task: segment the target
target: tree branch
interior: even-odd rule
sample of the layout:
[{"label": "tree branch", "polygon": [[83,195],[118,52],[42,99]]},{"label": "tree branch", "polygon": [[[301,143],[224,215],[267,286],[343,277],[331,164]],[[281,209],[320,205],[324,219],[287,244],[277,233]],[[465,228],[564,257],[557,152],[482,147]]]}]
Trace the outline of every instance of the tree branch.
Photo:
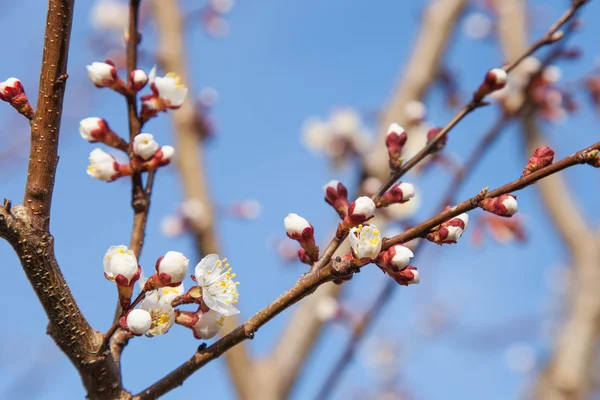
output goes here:
[{"label": "tree branch", "polygon": [[[467,2],[460,0],[435,0],[428,7],[419,30],[407,68],[383,116],[380,131],[384,133],[391,122],[395,122],[397,117],[404,118],[403,113],[404,106],[408,101],[421,99],[434,81],[455,25]],[[271,354],[265,361],[269,376],[276,373],[279,398],[285,398],[294,384],[323,328],[324,322],[315,315],[314,308],[325,297],[338,297],[342,290],[342,286],[330,284],[321,287],[308,299],[301,303],[295,311]],[[363,180],[372,175],[378,176],[372,171],[383,171],[382,179],[388,171],[387,151],[383,146],[384,157],[369,159],[369,166],[363,174]],[[333,240],[325,250],[321,259],[313,268],[318,269],[328,262],[334,254],[342,254],[348,251],[348,247],[340,248],[341,241]],[[377,221],[377,225],[381,228],[386,221]]]},{"label": "tree branch", "polygon": [[110,354],[93,354],[102,340],[102,335],[91,328],[78,307],[61,272],[54,254],[54,239],[49,232],[51,203],[58,160],[58,146],[63,103],[66,81],[66,70],[73,14],[74,0],[49,0],[37,106],[31,130],[31,145],[27,179],[23,204],[11,208],[8,201],[0,211],[0,235],[10,243],[20,260],[24,271],[43,307],[49,319],[48,333],[79,371],[90,399],[118,398],[124,393],[121,388],[117,365]]},{"label": "tree branch", "polygon": [[396,122],[403,126],[408,122],[404,111],[407,103],[412,100],[422,99],[430,86],[437,76],[440,68],[442,58],[451,38],[455,24],[467,3],[467,0],[435,0],[427,7],[423,19],[421,31],[413,47],[413,51],[410,57],[399,84],[381,118],[381,136],[376,142],[376,149],[368,156],[366,167],[369,176],[374,176],[383,181],[388,177],[389,169],[387,162],[387,150],[385,146],[385,135],[390,124]]},{"label": "tree branch", "polygon": [[[324,283],[353,273],[356,266],[338,259],[328,263],[323,269],[303,275],[294,286],[233,331],[212,345],[203,350],[199,351],[191,358],[167,376],[134,397],[138,400],[154,399],[164,394],[178,386],[198,369],[215,359],[242,341],[253,338],[256,331],[265,324],[284,310],[310,294],[319,286]],[[572,166],[589,162],[597,155],[600,148],[599,142],[557,162],[491,191],[485,189],[477,195],[398,235],[383,241],[382,251],[394,245],[404,243],[416,238],[423,237],[439,224],[465,212],[475,209],[483,199],[497,197],[505,193],[511,193],[525,188],[546,177]]]},{"label": "tree branch", "polygon": [[[543,202],[554,226],[571,252],[573,260],[573,281],[566,318],[558,330],[559,334],[554,354],[544,369],[535,386],[533,396],[538,399],[551,400],[584,399],[590,388],[595,350],[599,333],[600,307],[600,245],[596,239],[594,233],[587,224],[564,180],[559,176],[553,176],[539,183],[538,188]],[[500,37],[505,53],[509,57],[520,52],[526,43],[525,20],[525,11],[522,2],[514,0],[497,3],[499,18],[499,29]],[[540,129],[533,113],[531,112],[521,118],[527,155],[542,143]],[[509,104],[514,107],[527,101],[525,93],[517,93]],[[572,8],[573,12],[587,1],[574,1]]]}]

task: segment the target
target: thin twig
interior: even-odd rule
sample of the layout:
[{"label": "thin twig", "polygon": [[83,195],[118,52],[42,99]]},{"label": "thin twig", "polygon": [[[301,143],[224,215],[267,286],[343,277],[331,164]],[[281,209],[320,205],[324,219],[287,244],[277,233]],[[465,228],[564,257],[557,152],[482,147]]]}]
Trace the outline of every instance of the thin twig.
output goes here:
[{"label": "thin twig", "polygon": [[[321,269],[312,273],[307,273],[291,288],[266,307],[257,313],[246,322],[212,345],[200,351],[168,375],[134,397],[138,400],[154,399],[168,392],[178,386],[198,369],[210,362],[241,342],[253,338],[257,330],[284,310],[310,294],[318,287],[324,283],[351,273],[352,266],[348,267],[341,261],[334,260]],[[600,149],[600,141],[586,148],[557,162],[491,191],[485,189],[472,198],[468,199],[428,220],[398,235],[383,241],[382,249],[385,250],[394,245],[404,243],[424,236],[441,223],[461,214],[477,208],[479,203],[486,198],[493,198],[505,193],[510,193],[523,189],[548,176],[559,172],[569,167],[590,161],[593,154],[594,158]]]}]

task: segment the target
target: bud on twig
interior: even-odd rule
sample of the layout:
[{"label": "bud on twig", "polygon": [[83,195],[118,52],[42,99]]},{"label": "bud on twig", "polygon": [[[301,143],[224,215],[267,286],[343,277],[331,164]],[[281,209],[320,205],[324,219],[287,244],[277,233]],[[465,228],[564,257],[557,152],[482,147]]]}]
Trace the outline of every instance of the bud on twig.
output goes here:
[{"label": "bud on twig", "polygon": [[340,226],[342,230],[347,230],[358,225],[362,224],[375,216],[376,206],[372,199],[366,196],[362,196],[348,206],[348,215],[344,219]]},{"label": "bud on twig", "polygon": [[307,220],[296,214],[290,213],[284,220],[285,227],[287,236],[292,239],[298,241],[305,253],[299,253],[302,263],[307,261],[306,257],[313,262],[317,261],[319,257],[319,249],[315,242],[314,233],[314,229],[310,223]]},{"label": "bud on twig", "polygon": [[340,182],[336,180],[331,180],[328,184],[324,186],[325,197],[325,201],[333,207],[341,218],[344,219],[347,215],[349,203],[347,198],[348,194],[347,188]]},{"label": "bud on twig", "polygon": [[134,309],[129,311],[127,315],[123,317],[119,320],[119,325],[124,329],[130,332],[136,336],[140,336],[144,334],[151,328],[152,322],[152,318],[149,312],[145,310],[141,309]]},{"label": "bud on twig", "polygon": [[404,129],[399,125],[393,122],[388,129],[388,133],[386,137],[386,144],[388,151],[389,161],[389,165],[392,170],[396,170],[400,167],[402,163],[401,154],[402,149],[405,144],[407,140],[407,134]]},{"label": "bud on twig", "polygon": [[510,217],[517,213],[518,209],[518,204],[515,196],[511,194],[503,194],[499,196],[494,198],[487,198],[483,200],[479,203],[479,207],[487,211],[500,216],[506,217]]},{"label": "bud on twig", "polygon": [[22,83],[16,78],[10,78],[0,84],[0,100],[7,102],[21,114],[30,120],[34,119],[34,111],[29,102],[24,90]]},{"label": "bud on twig", "polygon": [[400,182],[395,185],[382,196],[379,203],[381,207],[386,207],[392,204],[401,203],[399,204],[405,203],[415,196],[415,189],[413,185],[409,183],[405,182]]},{"label": "bud on twig", "polygon": [[555,154],[553,150],[548,146],[543,146],[536,149],[529,161],[523,172],[522,177],[526,176],[542,168],[552,164]]},{"label": "bud on twig", "polygon": [[[432,154],[441,151],[446,146],[448,139],[448,135],[445,135],[441,137],[441,139],[433,146],[432,150]],[[428,144],[433,141],[436,137],[442,130],[441,128],[433,128],[428,131],[427,136],[427,142]]]},{"label": "bud on twig", "polygon": [[410,258],[414,257],[414,253],[408,247],[401,245],[395,245],[383,252],[382,252],[377,260],[377,265],[381,267],[384,271],[389,272],[397,272],[402,270],[408,266],[410,261]]},{"label": "bud on twig", "polygon": [[89,117],[80,121],[79,131],[82,138],[92,143],[101,142],[111,147],[126,151],[128,147],[127,143],[114,132],[110,128],[104,119],[95,117]]},{"label": "bud on twig", "polygon": [[124,95],[128,95],[129,91],[124,82],[118,75],[115,67],[112,61],[106,59],[106,62],[94,62],[90,65],[86,66],[89,78],[97,88],[109,87],[115,91]]},{"label": "bud on twig", "polygon": [[508,77],[507,73],[502,69],[498,68],[494,68],[489,71],[485,76],[484,81],[473,95],[473,103],[480,103],[484,97],[493,92],[501,89],[505,87],[507,83]]},{"label": "bud on twig", "polygon": [[136,69],[130,73],[129,78],[129,84],[131,88],[134,92],[138,92],[140,90],[145,87],[148,81],[148,76],[144,71],[140,69]]},{"label": "bud on twig", "polygon": [[397,283],[403,286],[407,286],[413,284],[419,284],[420,280],[418,269],[412,266],[408,266],[408,267],[396,272],[387,271],[390,277],[394,279]]},{"label": "bud on twig", "polygon": [[426,237],[429,241],[439,244],[455,244],[462,235],[468,224],[469,217],[467,213],[463,213],[443,223],[436,229],[428,234]]}]

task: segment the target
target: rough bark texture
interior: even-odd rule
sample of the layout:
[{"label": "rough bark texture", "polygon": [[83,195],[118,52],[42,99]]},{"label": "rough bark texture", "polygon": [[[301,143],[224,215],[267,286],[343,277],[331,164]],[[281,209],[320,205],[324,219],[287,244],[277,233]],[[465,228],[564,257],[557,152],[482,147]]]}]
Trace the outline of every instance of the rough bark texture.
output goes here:
[{"label": "rough bark texture", "polygon": [[117,365],[109,352],[95,354],[102,340],[102,334],[92,329],[80,311],[61,272],[54,254],[54,239],[50,233],[50,211],[55,177],[58,161],[58,146],[63,100],[67,77],[66,70],[74,4],[74,0],[49,0],[37,106],[31,129],[31,145],[27,179],[23,205],[12,207],[7,202],[0,212],[0,236],[9,242],[19,257],[22,267],[49,319],[48,333],[72,362],[79,372],[90,399],[119,399],[127,395],[122,389]]}]

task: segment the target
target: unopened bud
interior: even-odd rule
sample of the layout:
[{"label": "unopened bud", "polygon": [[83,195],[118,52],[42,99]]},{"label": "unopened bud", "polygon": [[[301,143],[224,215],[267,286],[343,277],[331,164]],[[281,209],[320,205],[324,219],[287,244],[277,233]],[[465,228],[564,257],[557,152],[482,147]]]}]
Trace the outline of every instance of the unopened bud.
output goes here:
[{"label": "unopened bud", "polygon": [[[448,136],[446,133],[445,135],[441,137],[439,141],[438,140],[432,148],[432,153],[438,152],[442,150],[446,145],[448,140]],[[435,139],[442,130],[441,128],[433,128],[428,131],[427,136],[427,142],[428,144],[434,141]]]},{"label": "unopened bud", "polygon": [[413,185],[409,183],[405,182],[400,182],[395,185],[383,195],[380,201],[380,205],[383,207],[398,203],[405,203],[415,196],[415,189]]},{"label": "unopened bud", "polygon": [[336,180],[333,180],[323,187],[325,194],[325,201],[333,207],[342,219],[346,217],[349,205],[347,195],[348,197],[348,192],[346,187],[340,182]]},{"label": "unopened bud", "polygon": [[140,336],[144,334],[151,328],[152,322],[152,318],[149,312],[145,310],[141,309],[134,309],[129,312],[120,322],[121,327],[127,330],[136,336]]},{"label": "unopened bud", "polygon": [[553,150],[548,146],[543,146],[536,149],[529,161],[523,172],[522,177],[526,176],[542,168],[552,164],[555,154]]},{"label": "unopened bud", "polygon": [[309,264],[319,259],[318,258],[319,249],[315,242],[314,233],[314,229],[312,226],[307,220],[296,214],[290,213],[284,220],[285,227],[287,236],[292,239],[298,241],[305,253],[299,253],[299,256],[302,262]]},{"label": "unopened bud", "polygon": [[381,253],[377,261],[377,265],[387,271],[397,272],[405,268],[409,265],[410,258],[414,257],[414,253],[409,248],[402,245],[394,245],[387,250]]},{"label": "unopened bud", "polygon": [[469,220],[468,214],[463,213],[441,224],[438,229],[428,234],[426,238],[432,242],[439,244],[455,244],[465,231]]},{"label": "unopened bud", "polygon": [[420,281],[418,269],[412,266],[409,266],[397,272],[388,272],[389,275],[399,284],[403,286],[407,286],[413,284],[418,284]]},{"label": "unopened bud", "polygon": [[131,88],[137,92],[138,91],[142,89],[146,85],[148,81],[148,77],[146,73],[142,70],[140,69],[136,69],[130,73],[130,84]]},{"label": "unopened bud", "polygon": [[407,140],[407,134],[404,129],[399,125],[393,122],[388,129],[388,132],[386,138],[386,145],[388,150],[389,162],[390,168],[394,170],[399,168],[402,162],[400,157],[402,149],[405,144]]},{"label": "unopened bud", "polygon": [[372,199],[366,196],[362,196],[348,206],[348,214],[344,220],[343,224],[345,228],[349,229],[350,228],[356,226],[365,222],[372,218],[375,214],[376,206]]},{"label": "unopened bud", "polygon": [[487,198],[481,201],[479,205],[482,209],[500,216],[506,217],[510,217],[514,215],[518,210],[518,206],[517,201],[515,196],[511,194],[504,194],[494,198]]},{"label": "unopened bud", "polygon": [[34,112],[25,93],[22,83],[16,78],[10,78],[5,81],[0,83],[0,100],[7,102],[21,114],[31,120],[34,118]]},{"label": "unopened bud", "polygon": [[483,82],[478,89],[473,95],[473,102],[478,103],[482,101],[484,97],[493,92],[502,89],[506,86],[508,78],[507,72],[502,69],[498,68],[494,68],[489,71],[485,76]]}]

